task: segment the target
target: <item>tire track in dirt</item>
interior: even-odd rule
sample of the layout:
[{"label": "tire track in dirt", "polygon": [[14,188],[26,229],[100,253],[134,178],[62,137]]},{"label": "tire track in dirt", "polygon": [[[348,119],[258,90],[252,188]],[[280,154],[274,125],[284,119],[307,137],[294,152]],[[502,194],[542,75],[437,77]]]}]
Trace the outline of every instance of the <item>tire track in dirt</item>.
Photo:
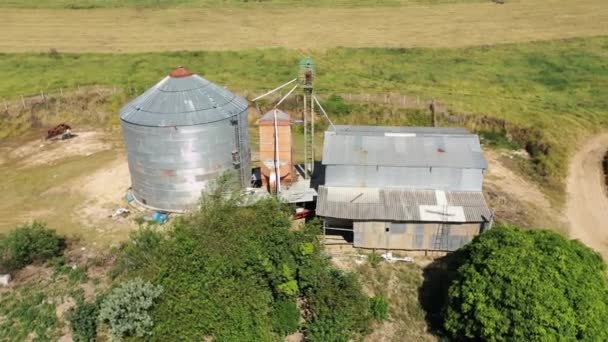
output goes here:
[{"label": "tire track in dirt", "polygon": [[603,176],[602,161],[608,147],[608,133],[593,137],[584,143],[571,160],[569,167],[569,173],[567,181],[567,191],[568,197],[567,201],[566,216],[569,223],[569,233],[572,238],[578,239],[601,254],[605,260],[608,260],[608,198]]}]

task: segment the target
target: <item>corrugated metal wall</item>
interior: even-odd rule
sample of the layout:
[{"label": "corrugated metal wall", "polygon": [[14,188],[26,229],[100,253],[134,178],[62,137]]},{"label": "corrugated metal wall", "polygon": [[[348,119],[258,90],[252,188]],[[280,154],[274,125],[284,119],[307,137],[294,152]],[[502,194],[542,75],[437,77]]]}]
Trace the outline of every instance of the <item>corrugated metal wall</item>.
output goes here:
[{"label": "corrugated metal wall", "polygon": [[450,191],[481,191],[483,180],[483,169],[435,168],[396,167],[374,166],[340,165],[327,165],[325,173],[325,185],[330,186],[353,187],[379,187],[377,188],[389,187],[393,188],[398,187],[413,189],[434,189]]},{"label": "corrugated metal wall", "polygon": [[477,223],[457,224],[419,223],[387,222],[380,222],[368,221],[366,222],[354,222],[354,246],[362,248],[389,249],[414,250],[424,250],[453,251],[463,246],[472,240],[475,236],[480,234],[483,225]]},{"label": "corrugated metal wall", "polygon": [[164,210],[175,211],[184,210],[196,203],[206,186],[224,172],[234,169],[245,187],[249,183],[251,175],[250,154],[247,125],[247,112],[245,111],[235,117],[210,123],[192,126],[166,127],[141,126],[122,121],[122,125],[131,176],[133,193],[137,200],[150,207]]}]

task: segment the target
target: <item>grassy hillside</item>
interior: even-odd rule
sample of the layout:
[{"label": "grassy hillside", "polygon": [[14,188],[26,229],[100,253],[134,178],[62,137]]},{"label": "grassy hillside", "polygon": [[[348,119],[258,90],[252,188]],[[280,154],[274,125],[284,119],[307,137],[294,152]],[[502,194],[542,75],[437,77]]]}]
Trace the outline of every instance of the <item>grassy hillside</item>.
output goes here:
[{"label": "grassy hillside", "polygon": [[[460,49],[355,49],[339,48],[322,52],[306,51],[317,63],[319,93],[372,93],[397,92],[420,96],[423,100],[433,98],[448,104],[449,111],[465,117],[461,122],[475,129],[491,129],[512,137],[532,154],[534,171],[547,184],[559,190],[566,168],[566,157],[580,137],[608,125],[608,68],[605,62],[608,51],[608,37]],[[137,94],[156,82],[175,66],[184,65],[218,83],[253,94],[272,87],[292,77],[296,73],[295,65],[304,53],[286,49],[268,49],[224,52],[181,52],[113,55],[99,54],[0,54],[0,73],[4,76],[0,86],[0,97],[13,98],[21,94],[38,94],[40,90],[73,88],[79,85],[98,85],[123,87]]]},{"label": "grassy hillside", "polygon": [[[232,50],[278,47],[297,49],[305,48],[324,49],[339,47],[462,47],[604,35],[608,35],[608,7],[603,0],[509,0],[507,5],[499,5],[489,0],[475,3],[445,3],[434,5],[423,3],[389,6],[381,1],[366,0],[353,7],[346,1],[332,2],[325,0],[287,2],[283,0],[278,4],[257,3],[244,6],[215,6],[200,8],[167,6],[167,8],[105,8],[89,10],[3,8],[0,24],[0,52],[47,52],[53,48],[61,52],[110,52],[114,53],[167,51]],[[323,3],[329,7],[319,8]]]}]

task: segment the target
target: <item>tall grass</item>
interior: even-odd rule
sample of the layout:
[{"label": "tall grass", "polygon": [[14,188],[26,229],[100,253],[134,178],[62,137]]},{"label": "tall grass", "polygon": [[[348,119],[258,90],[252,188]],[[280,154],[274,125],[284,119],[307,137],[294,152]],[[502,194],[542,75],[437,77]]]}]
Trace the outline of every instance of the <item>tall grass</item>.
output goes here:
[{"label": "tall grass", "polygon": [[249,7],[258,6],[287,6],[310,7],[314,6],[331,7],[337,6],[344,7],[377,6],[395,6],[411,4],[432,4],[449,3],[472,2],[481,2],[485,0],[355,0],[312,0],[304,1],[282,0],[165,0],[4,0],[0,3],[0,7],[23,8],[53,8],[76,9],[115,8],[133,7],[140,8],[194,7],[245,6]]}]

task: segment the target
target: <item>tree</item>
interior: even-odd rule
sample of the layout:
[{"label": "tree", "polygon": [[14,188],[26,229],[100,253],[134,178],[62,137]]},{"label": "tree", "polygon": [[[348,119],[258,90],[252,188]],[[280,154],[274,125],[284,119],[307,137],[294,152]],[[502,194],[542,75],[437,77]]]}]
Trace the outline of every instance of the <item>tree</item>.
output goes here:
[{"label": "tree", "polygon": [[536,230],[524,231],[511,226],[499,226],[475,238],[473,242],[463,248],[460,254],[460,266],[449,288],[444,327],[451,337],[458,340],[479,339],[494,341],[511,340],[537,341],[542,340],[575,340],[604,341],[608,339],[608,290],[606,274],[606,266],[599,255],[577,241],[570,241],[552,232]]}]

